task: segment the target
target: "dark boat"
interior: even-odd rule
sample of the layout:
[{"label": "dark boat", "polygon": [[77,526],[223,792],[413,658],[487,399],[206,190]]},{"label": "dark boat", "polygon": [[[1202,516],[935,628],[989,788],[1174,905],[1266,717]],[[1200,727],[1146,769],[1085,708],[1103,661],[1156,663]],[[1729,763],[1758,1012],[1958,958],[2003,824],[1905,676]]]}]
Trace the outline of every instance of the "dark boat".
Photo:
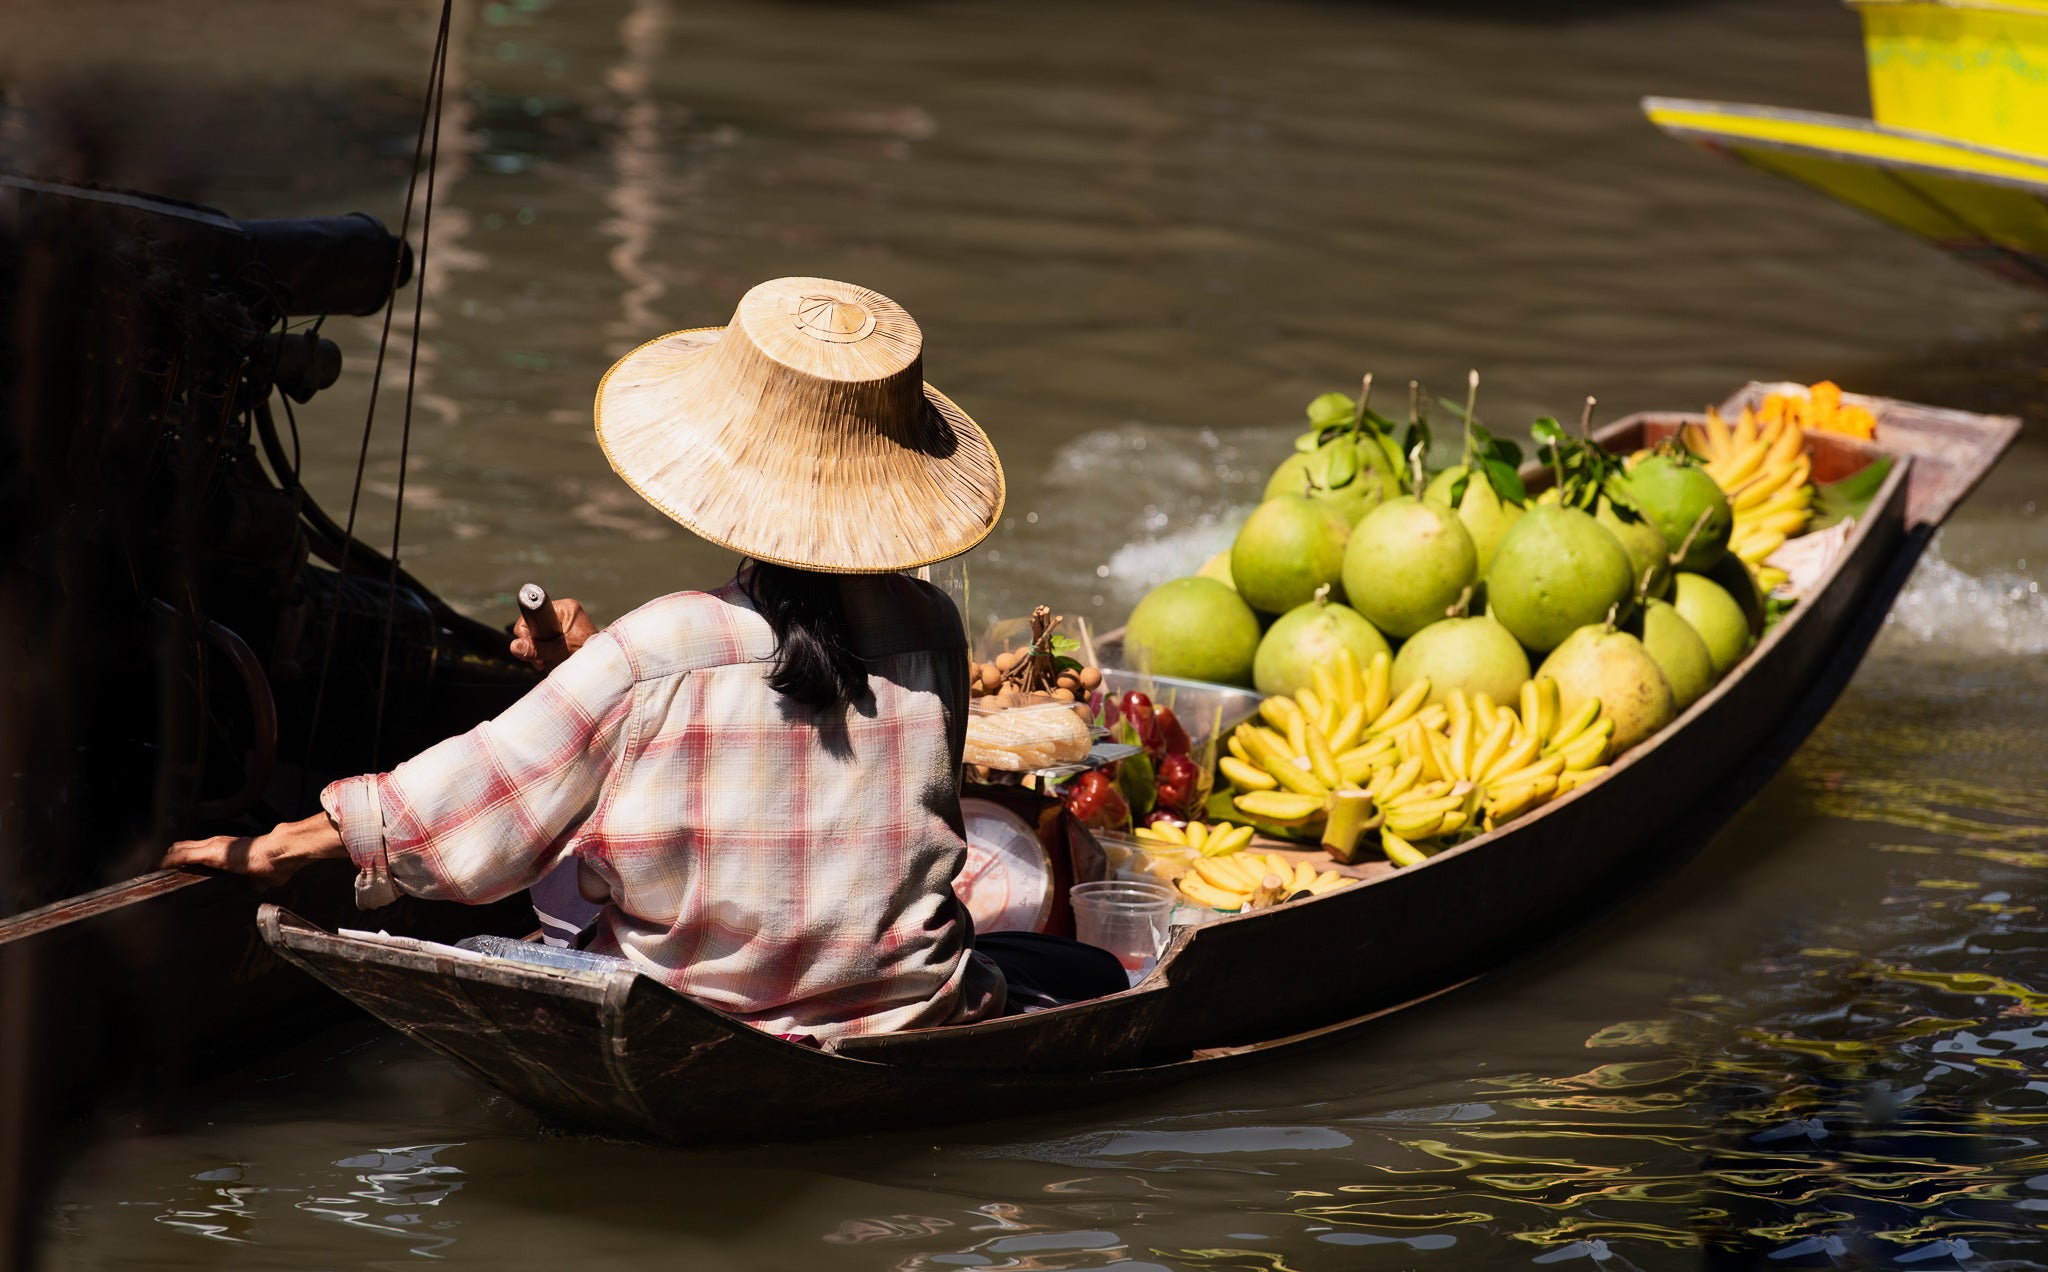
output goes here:
[{"label": "dark boat", "polygon": [[[21,334],[0,352],[0,635],[12,674],[0,675],[0,1067],[46,1112],[113,1083],[161,1096],[224,1042],[292,1036],[296,1012],[330,1012],[339,1003],[261,942],[253,925],[258,895],[243,879],[149,870],[173,836],[254,832],[311,811],[323,780],[375,768],[377,754],[408,754],[497,713],[537,679],[505,651],[506,635],[460,614],[325,512],[300,486],[294,409],[336,383],[342,352],[305,319],[377,313],[411,277],[411,249],[368,215],[243,221],[174,199],[0,175],[0,307]],[[382,928],[443,936],[532,927],[523,897],[484,912],[408,900],[368,919]],[[277,898],[337,922],[353,915],[345,869],[304,874]]]},{"label": "dark boat", "polygon": [[[348,998],[558,1124],[677,1143],[815,1137],[875,1126],[925,1124],[1107,1097],[1282,1053],[1443,993],[1544,946],[1612,906],[1694,852],[1789,759],[1849,681],[1932,534],[2017,435],[2018,421],[1866,399],[1876,409],[1882,446],[1809,432],[1817,482],[1835,481],[1890,453],[1896,461],[1821,580],[1731,674],[1656,737],[1615,763],[1602,778],[1495,832],[1355,887],[1176,932],[1157,968],[1128,992],[1078,1005],[976,1024],[845,1039],[817,1050],[770,1037],[629,970],[553,970],[428,943],[328,931],[276,906],[264,906],[258,924],[273,947]],[[1623,453],[1664,438],[1694,416],[1640,415],[1602,429],[1602,443]]]}]

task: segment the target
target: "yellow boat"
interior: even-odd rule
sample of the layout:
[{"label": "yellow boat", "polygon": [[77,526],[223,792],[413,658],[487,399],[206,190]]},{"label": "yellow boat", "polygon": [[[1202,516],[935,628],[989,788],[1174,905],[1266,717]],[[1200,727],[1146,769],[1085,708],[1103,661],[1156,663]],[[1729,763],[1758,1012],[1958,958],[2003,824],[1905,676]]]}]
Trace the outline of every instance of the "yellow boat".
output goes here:
[{"label": "yellow boat", "polygon": [[1874,120],[1778,108],[1663,98],[1645,98],[1644,112],[1662,130],[1844,202],[2013,281],[2048,288],[2048,0],[1849,0],[1863,20]]}]

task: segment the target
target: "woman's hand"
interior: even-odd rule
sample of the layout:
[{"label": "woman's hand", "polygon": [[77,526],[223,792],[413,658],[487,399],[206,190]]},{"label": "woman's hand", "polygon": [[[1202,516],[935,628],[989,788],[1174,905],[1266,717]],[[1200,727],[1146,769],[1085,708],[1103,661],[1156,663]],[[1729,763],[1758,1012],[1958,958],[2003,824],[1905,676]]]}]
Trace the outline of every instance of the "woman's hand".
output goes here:
[{"label": "woman's hand", "polygon": [[[599,630],[578,601],[572,598],[551,599],[567,652],[572,655]],[[511,655],[540,671],[547,670],[536,652],[526,620],[523,615],[514,622],[512,640],[509,647]]]},{"label": "woman's hand", "polygon": [[174,843],[160,862],[160,868],[196,866],[249,876],[259,887],[275,887],[289,880],[297,871],[315,860],[348,857],[339,829],[324,812],[297,822],[281,823],[262,836],[220,836]]}]

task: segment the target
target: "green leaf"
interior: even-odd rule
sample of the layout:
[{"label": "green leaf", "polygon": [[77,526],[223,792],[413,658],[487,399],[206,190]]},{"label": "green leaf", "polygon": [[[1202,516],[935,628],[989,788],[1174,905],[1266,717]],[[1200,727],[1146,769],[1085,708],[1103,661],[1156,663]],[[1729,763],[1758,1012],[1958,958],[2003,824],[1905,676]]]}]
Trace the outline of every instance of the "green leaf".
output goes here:
[{"label": "green leaf", "polygon": [[1345,394],[1332,392],[1320,395],[1311,401],[1306,409],[1307,417],[1318,429],[1338,424],[1350,424],[1356,414],[1356,402]]},{"label": "green leaf", "polygon": [[1894,461],[1892,456],[1885,454],[1856,472],[1835,482],[1818,485],[1812,507],[1814,514],[1808,530],[1826,529],[1844,520],[1862,517],[1877,493],[1890,474]]},{"label": "green leaf", "polygon": [[1055,655],[1070,655],[1079,651],[1082,646],[1078,638],[1064,633],[1050,633],[1046,639],[1046,650]]},{"label": "green leaf", "polygon": [[1476,412],[1468,416],[1465,408],[1462,404],[1447,398],[1439,397],[1436,403],[1448,410],[1457,418],[1469,426],[1476,425],[1477,418]]},{"label": "green leaf", "polygon": [[1319,430],[1311,430],[1297,436],[1294,440],[1293,447],[1297,453],[1311,453],[1317,448],[1321,440],[1321,434]]},{"label": "green leaf", "polygon": [[1481,460],[1480,465],[1494,491],[1505,502],[1519,505],[1528,502],[1526,488],[1515,466],[1505,463],[1495,457],[1489,456]]},{"label": "green leaf", "polygon": [[1059,655],[1052,658],[1052,665],[1055,673],[1067,671],[1077,672],[1083,669],[1083,664],[1077,659],[1069,656]]},{"label": "green leaf", "polygon": [[1363,431],[1374,432],[1380,436],[1390,438],[1398,435],[1402,427],[1397,422],[1369,407],[1364,411],[1360,422]]},{"label": "green leaf", "polygon": [[1157,800],[1156,776],[1149,755],[1142,751],[1118,763],[1118,785],[1128,803],[1134,821],[1154,811]]},{"label": "green leaf", "polygon": [[1330,448],[1325,467],[1325,484],[1330,489],[1339,489],[1348,485],[1358,476],[1359,462],[1356,446],[1347,442]]},{"label": "green leaf", "polygon": [[1511,439],[1502,437],[1490,437],[1484,449],[1484,457],[1502,462],[1511,469],[1518,469],[1523,459],[1519,445]]},{"label": "green leaf", "polygon": [[1393,433],[1389,432],[1380,435],[1377,440],[1380,447],[1396,477],[1395,492],[1384,492],[1389,497],[1405,488],[1407,468],[1405,458]]},{"label": "green leaf", "polygon": [[1470,482],[1471,474],[1469,470],[1455,479],[1448,490],[1448,506],[1454,509],[1459,508]]},{"label": "green leaf", "polygon": [[1533,438],[1541,446],[1553,446],[1569,436],[1555,418],[1545,416],[1536,420],[1531,428]]}]

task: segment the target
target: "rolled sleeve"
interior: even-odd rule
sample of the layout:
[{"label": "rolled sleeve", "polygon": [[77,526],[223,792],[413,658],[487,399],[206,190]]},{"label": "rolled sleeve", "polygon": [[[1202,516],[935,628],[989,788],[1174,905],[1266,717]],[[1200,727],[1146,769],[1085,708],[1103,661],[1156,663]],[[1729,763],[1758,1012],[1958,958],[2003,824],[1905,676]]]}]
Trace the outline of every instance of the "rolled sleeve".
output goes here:
[{"label": "rolled sleeve", "polygon": [[339,780],[323,790],[321,800],[358,870],[355,892],[359,909],[387,905],[400,894],[470,903],[491,902],[527,886],[550,868],[593,810],[618,760],[635,681],[629,660],[614,637],[601,633],[502,715],[420,753],[388,773]]},{"label": "rolled sleeve", "polygon": [[320,799],[323,808],[338,828],[345,847],[358,872],[355,882],[355,901],[358,909],[367,910],[390,905],[399,894],[390,874],[383,825],[379,775],[366,775],[333,782],[322,791]]}]

